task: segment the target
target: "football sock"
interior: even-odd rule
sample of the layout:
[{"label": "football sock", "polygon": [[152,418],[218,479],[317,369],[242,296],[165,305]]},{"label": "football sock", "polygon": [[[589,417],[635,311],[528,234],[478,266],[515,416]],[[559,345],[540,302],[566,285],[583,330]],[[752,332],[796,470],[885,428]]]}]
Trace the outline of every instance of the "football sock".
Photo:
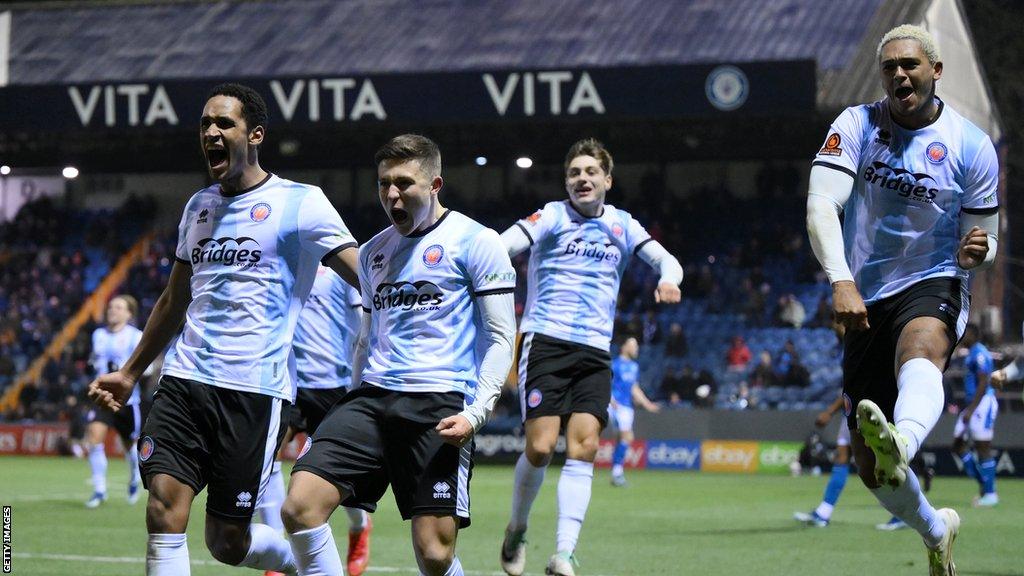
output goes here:
[{"label": "football sock", "polygon": [[616,446],[613,455],[613,475],[619,475],[623,474],[623,466],[628,448],[628,444],[624,442],[619,442]]},{"label": "football sock", "polygon": [[365,527],[368,514],[363,510],[357,508],[343,507],[350,521],[349,528],[350,532],[357,532],[362,531]]},{"label": "football sock", "polygon": [[543,482],[547,466],[534,467],[523,452],[516,463],[514,475],[514,484],[512,498],[512,509],[509,527],[515,530],[526,530],[530,511]]},{"label": "football sock", "polygon": [[990,494],[995,493],[996,459],[987,459],[989,460],[982,461],[980,467],[980,475],[982,482],[983,494]]},{"label": "football sock", "polygon": [[558,506],[558,516],[556,538],[556,551],[566,551],[571,552],[575,549],[591,495],[594,463],[572,459],[567,459],[563,467],[557,490]]},{"label": "football sock", "polygon": [[150,534],[148,537],[146,559],[146,576],[190,576],[190,566],[186,534]]},{"label": "football sock", "polygon": [[938,420],[944,406],[944,392],[942,380],[942,372],[929,360],[922,358],[913,358],[902,365],[898,373],[897,384],[899,390],[894,412],[895,426],[907,441],[907,461],[913,459],[923,442]]},{"label": "football sock", "polygon": [[139,467],[139,462],[138,449],[136,443],[132,442],[130,448],[126,454],[126,458],[129,468],[129,483],[133,485],[138,485],[141,480],[141,475]]},{"label": "football sock", "polygon": [[458,557],[454,555],[452,562],[449,567],[447,571],[445,572],[445,576],[464,576],[464,572],[460,561]]},{"label": "football sock", "polygon": [[847,463],[833,466],[828,484],[827,484],[822,502],[816,510],[817,515],[826,520],[830,519],[833,509],[839,498],[846,484],[849,473],[849,467]]},{"label": "football sock", "polygon": [[278,530],[264,524],[252,523],[249,527],[249,534],[251,542],[249,550],[245,557],[237,566],[266,570],[282,572],[292,571],[296,569],[296,563],[290,545]]},{"label": "football sock", "polygon": [[106,494],[107,490],[107,481],[106,477],[107,471],[107,458],[105,452],[105,448],[103,444],[99,444],[91,447],[89,451],[89,461],[91,470],[94,492],[102,494]]},{"label": "football sock", "polygon": [[982,481],[977,461],[974,456],[973,452],[969,451],[962,455],[961,458],[965,473],[970,477],[974,479],[980,483]]},{"label": "football sock", "polygon": [[894,489],[884,486],[871,490],[883,507],[893,515],[901,519],[919,533],[929,547],[934,548],[941,540],[945,534],[946,528],[944,521],[940,518],[923,493],[916,475],[911,471],[902,485]]},{"label": "football sock", "polygon": [[335,543],[329,523],[326,523],[318,527],[289,534],[292,549],[299,573],[305,576],[344,576],[344,567]]},{"label": "football sock", "polygon": [[281,507],[285,498],[285,487],[280,462],[274,462],[266,488],[261,496],[259,505],[257,509],[264,524],[271,527],[279,533],[285,531],[281,517]]}]

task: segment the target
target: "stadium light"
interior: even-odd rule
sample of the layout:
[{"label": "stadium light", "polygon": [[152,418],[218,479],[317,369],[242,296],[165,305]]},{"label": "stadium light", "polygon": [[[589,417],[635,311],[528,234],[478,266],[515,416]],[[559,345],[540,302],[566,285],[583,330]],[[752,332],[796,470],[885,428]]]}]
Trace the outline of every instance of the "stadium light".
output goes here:
[{"label": "stadium light", "polygon": [[12,169],[11,168],[11,167],[7,165],[2,165],[4,166],[0,166],[0,175],[4,175],[5,176],[10,174]]},{"label": "stadium light", "polygon": [[475,160],[476,165],[480,166],[484,166],[487,164],[488,160],[485,156],[477,156]]},{"label": "stadium light", "polygon": [[62,174],[66,179],[73,179],[79,176],[79,170],[75,167],[71,166],[63,167]]},{"label": "stadium light", "polygon": [[519,168],[526,169],[532,167],[533,163],[532,159],[524,156],[525,157],[520,157],[516,159],[516,164]]}]

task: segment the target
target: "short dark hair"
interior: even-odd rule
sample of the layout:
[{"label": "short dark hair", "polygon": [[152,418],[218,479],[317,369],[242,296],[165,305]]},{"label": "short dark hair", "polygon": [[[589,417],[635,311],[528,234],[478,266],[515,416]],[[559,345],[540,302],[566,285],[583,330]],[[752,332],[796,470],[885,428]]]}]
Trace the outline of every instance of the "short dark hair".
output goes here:
[{"label": "short dark hair", "polygon": [[214,87],[208,95],[207,100],[216,96],[226,96],[238,99],[242,105],[242,115],[247,125],[247,129],[251,130],[257,126],[261,126],[266,130],[268,119],[267,106],[261,95],[251,87],[236,83],[224,83]]},{"label": "short dark hair", "polygon": [[377,165],[384,161],[391,160],[419,160],[421,168],[426,174],[432,178],[440,175],[441,169],[441,157],[439,149],[436,143],[427,137],[416,134],[402,134],[391,139],[375,153],[374,160]]},{"label": "short dark hair", "polygon": [[593,138],[587,138],[575,142],[570,148],[565,160],[565,171],[568,172],[569,167],[573,159],[579,156],[587,155],[596,158],[607,175],[611,175],[613,167],[613,160],[611,155],[601,142]]}]

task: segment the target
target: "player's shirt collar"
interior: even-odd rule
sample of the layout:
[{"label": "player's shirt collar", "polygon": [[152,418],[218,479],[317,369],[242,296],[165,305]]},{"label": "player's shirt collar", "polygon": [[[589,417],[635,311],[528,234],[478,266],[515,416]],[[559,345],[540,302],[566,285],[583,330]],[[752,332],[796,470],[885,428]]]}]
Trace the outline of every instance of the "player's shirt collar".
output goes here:
[{"label": "player's shirt collar", "polygon": [[891,109],[889,109],[888,100],[886,103],[886,109],[893,124],[904,131],[915,132],[933,125],[938,122],[942,115],[944,108],[944,103],[938,96],[934,96],[935,99],[938,103],[938,110],[933,119],[926,124],[914,129],[908,128],[900,124],[892,115]]},{"label": "player's shirt collar", "polygon": [[589,216],[585,215],[575,206],[571,200],[567,200],[566,202],[569,207],[579,216],[585,219],[598,219],[604,216],[605,212],[605,208],[604,204],[602,204],[600,213],[594,216]]},{"label": "player's shirt collar", "polygon": [[264,185],[274,176],[268,171],[266,177],[256,184],[248,188],[236,192],[232,194],[227,193],[223,190],[222,186],[218,185],[218,190],[222,197],[235,198],[258,189]]},{"label": "player's shirt collar", "polygon": [[439,226],[447,217],[451,211],[450,209],[445,209],[445,212],[439,217],[437,221],[430,226],[420,231],[410,233],[405,237],[412,238],[417,238],[422,237],[428,234]]}]

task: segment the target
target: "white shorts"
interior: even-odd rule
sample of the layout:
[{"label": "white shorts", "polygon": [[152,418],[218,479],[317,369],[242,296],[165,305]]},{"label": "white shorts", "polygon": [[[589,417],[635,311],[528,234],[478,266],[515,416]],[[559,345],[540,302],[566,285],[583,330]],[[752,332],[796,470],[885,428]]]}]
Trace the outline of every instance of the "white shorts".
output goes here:
[{"label": "white shorts", "polygon": [[850,432],[847,420],[845,417],[840,419],[840,426],[837,435],[836,442],[837,446],[850,446]]},{"label": "white shorts", "polygon": [[634,408],[620,405],[609,405],[609,413],[610,419],[614,424],[615,428],[620,432],[631,432],[633,428],[633,424],[635,411]]},{"label": "white shorts", "polygon": [[986,394],[981,400],[977,408],[972,415],[969,423],[966,427],[961,417],[957,417],[954,433],[954,438],[961,439],[969,439],[977,441],[992,441],[994,432],[994,425],[998,412],[998,402],[993,394]]}]

